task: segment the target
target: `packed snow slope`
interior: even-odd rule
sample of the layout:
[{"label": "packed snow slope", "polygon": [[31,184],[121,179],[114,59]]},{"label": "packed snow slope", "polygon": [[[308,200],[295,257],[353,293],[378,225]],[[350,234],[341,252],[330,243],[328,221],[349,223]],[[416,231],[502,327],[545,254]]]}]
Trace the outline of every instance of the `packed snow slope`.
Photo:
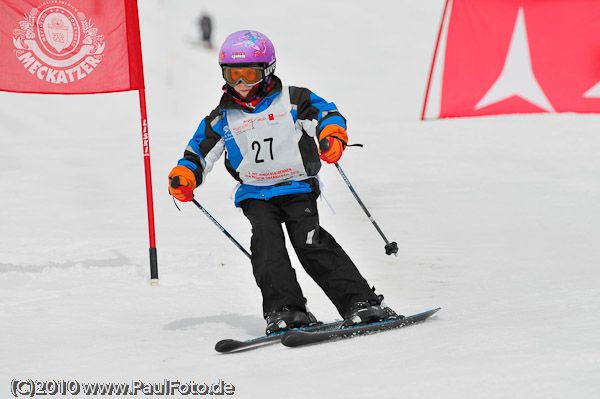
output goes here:
[{"label": "packed snow slope", "polygon": [[[600,398],[600,293],[600,118],[595,115],[528,115],[420,121],[421,106],[444,0],[355,1],[244,1],[143,0],[139,3],[146,76],[160,280],[158,288],[149,285],[148,242],[144,177],[137,93],[71,96],[0,94],[0,393],[9,398],[12,379],[71,380],[82,382],[161,382],[165,379],[214,383],[221,379],[235,386],[235,397],[336,398]],[[222,338],[246,338],[263,334],[261,299],[247,259],[193,204],[181,204],[179,212],[167,192],[167,177],[200,121],[218,103],[222,82],[216,54],[197,45],[196,19],[203,10],[213,14],[217,46],[232,31],[251,28],[269,35],[277,49],[277,73],[286,84],[304,86],[336,104],[348,120],[350,139],[365,146],[346,150],[340,164],[386,235],[399,244],[398,257],[384,255],[384,244],[333,166],[323,166],[324,194],[336,212],[320,202],[321,223],[337,238],[370,282],[399,313],[410,314],[439,306],[443,309],[427,323],[392,332],[299,349],[277,345],[233,355],[219,355],[213,345]],[[247,249],[251,227],[229,198],[235,183],[219,162],[195,197]],[[340,318],[332,305],[293,258],[311,310],[324,322]]]}]

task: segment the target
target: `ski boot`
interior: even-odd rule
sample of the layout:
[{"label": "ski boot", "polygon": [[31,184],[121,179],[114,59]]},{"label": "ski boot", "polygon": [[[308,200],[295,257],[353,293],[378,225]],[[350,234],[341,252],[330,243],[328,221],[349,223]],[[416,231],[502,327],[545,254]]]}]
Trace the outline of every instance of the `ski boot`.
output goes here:
[{"label": "ski boot", "polygon": [[272,311],[266,314],[265,318],[267,323],[266,334],[267,335],[278,333],[292,329],[304,327],[317,324],[317,321],[313,314],[298,307],[294,306],[283,306]]},{"label": "ski boot", "polygon": [[379,294],[379,301],[371,300],[357,302],[353,304],[344,316],[344,320],[341,325],[341,328],[343,328],[372,323],[389,320],[401,319],[405,316],[399,315],[386,305],[383,302],[383,296]]}]

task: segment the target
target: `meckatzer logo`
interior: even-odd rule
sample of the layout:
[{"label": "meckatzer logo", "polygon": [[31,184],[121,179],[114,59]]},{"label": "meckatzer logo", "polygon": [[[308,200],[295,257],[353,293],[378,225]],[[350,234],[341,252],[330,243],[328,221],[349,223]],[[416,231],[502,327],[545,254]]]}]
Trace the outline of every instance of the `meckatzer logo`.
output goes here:
[{"label": "meckatzer logo", "polygon": [[27,71],[42,81],[57,84],[69,84],[80,80],[92,73],[102,60],[105,45],[104,36],[98,34],[98,29],[94,27],[91,19],[87,19],[84,13],[65,1],[54,0],[45,2],[33,9],[19,23],[20,29],[13,29],[13,43],[16,48],[15,53]]}]

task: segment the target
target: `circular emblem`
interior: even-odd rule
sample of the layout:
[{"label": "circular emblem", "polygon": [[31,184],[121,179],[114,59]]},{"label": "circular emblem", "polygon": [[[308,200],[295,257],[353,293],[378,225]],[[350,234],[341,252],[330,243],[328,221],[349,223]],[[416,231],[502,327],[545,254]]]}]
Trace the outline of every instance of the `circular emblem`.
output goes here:
[{"label": "circular emblem", "polygon": [[55,56],[63,56],[71,53],[78,47],[80,40],[80,26],[75,16],[68,10],[62,7],[50,7],[39,14],[37,22],[37,33],[44,50]]},{"label": "circular emblem", "polygon": [[15,47],[15,54],[28,72],[40,79],[49,83],[62,84],[74,83],[88,76],[102,61],[105,45],[104,36],[100,34],[92,22],[92,18],[88,19],[84,13],[66,1],[60,0],[44,2],[39,6],[30,10],[23,20],[19,21],[19,29],[13,29],[13,43]]}]

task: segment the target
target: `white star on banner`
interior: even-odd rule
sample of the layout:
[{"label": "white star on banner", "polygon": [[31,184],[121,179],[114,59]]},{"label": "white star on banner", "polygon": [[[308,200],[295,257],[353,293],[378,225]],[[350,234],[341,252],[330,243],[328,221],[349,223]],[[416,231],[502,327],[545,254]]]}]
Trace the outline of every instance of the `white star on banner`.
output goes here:
[{"label": "white star on banner", "polygon": [[591,98],[600,98],[600,82],[598,83],[582,95],[584,96],[582,97]]},{"label": "white star on banner", "polygon": [[479,109],[514,96],[518,96],[527,101],[547,111],[555,111],[535,77],[532,66],[524,15],[522,6],[519,11],[503,69],[499,77],[487,92],[476,105],[474,109]]}]

